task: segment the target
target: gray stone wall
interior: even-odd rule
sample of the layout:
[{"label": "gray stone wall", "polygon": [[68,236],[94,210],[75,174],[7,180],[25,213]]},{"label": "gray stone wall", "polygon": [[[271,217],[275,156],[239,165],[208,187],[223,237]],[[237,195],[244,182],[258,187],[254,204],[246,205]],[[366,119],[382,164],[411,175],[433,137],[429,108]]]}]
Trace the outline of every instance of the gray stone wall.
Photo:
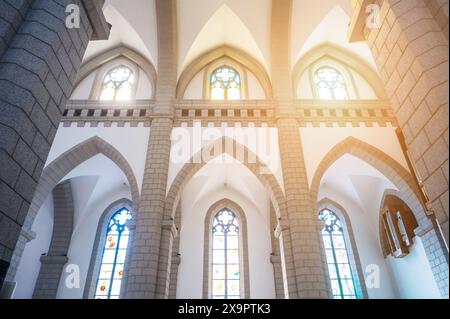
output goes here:
[{"label": "gray stone wall", "polygon": [[[71,94],[76,75],[88,43],[94,34],[97,38],[109,35],[109,30],[99,30],[100,26],[107,27],[103,17],[97,9],[102,6],[103,1],[58,0],[0,0],[0,7],[0,183],[0,259],[3,265],[9,264],[36,187],[67,101]],[[72,29],[66,28],[66,7],[70,4],[78,4],[80,9],[80,27]],[[9,267],[2,267],[3,272]],[[96,30],[91,25],[95,24]]]}]

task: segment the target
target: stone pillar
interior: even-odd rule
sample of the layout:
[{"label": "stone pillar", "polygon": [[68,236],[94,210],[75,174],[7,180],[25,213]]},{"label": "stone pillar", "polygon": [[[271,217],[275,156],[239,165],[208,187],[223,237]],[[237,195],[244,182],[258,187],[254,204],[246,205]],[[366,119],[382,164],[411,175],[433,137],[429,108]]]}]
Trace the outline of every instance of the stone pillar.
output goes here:
[{"label": "stone pillar", "polygon": [[[443,230],[443,234],[448,245],[449,224],[448,220],[449,204],[449,117],[448,28],[448,1],[426,0],[378,0],[373,2],[380,7],[379,24],[371,27],[366,24],[366,2],[355,3],[350,33],[351,38],[366,41],[374,57],[388,96],[404,136],[413,163],[423,184],[433,210]],[[443,297],[448,299],[448,253],[439,230],[429,229],[420,234],[436,281]]]},{"label": "stone pillar", "polygon": [[[144,177],[137,217],[135,233],[132,252],[130,258],[130,264],[125,268],[126,284],[121,295],[126,298],[141,299],[168,298],[157,294],[158,279],[166,264],[168,279],[170,275],[170,262],[162,259],[160,264],[160,251],[163,257],[171,258],[166,252],[166,247],[171,251],[171,241],[167,242],[168,237],[162,234],[167,225],[163,221],[171,145],[171,134],[173,126],[173,109],[175,94],[177,69],[176,56],[176,0],[156,0],[158,35],[158,76],[155,107],[153,111],[154,117],[151,126]],[[163,290],[168,292],[168,288]]]},{"label": "stone pillar", "polygon": [[54,215],[53,234],[48,253],[47,255],[41,257],[41,266],[38,278],[35,287],[33,298],[38,299],[52,299],[56,298],[58,288],[63,269],[68,260],[67,254],[69,249],[73,230],[74,206],[70,180],[58,185],[53,189]]},{"label": "stone pillar", "polygon": [[[170,274],[169,293],[169,299],[176,299],[177,292],[178,269],[181,262],[181,256],[179,253],[180,238],[179,234],[173,241],[172,247],[171,268]],[[175,219],[175,224],[178,234],[180,229],[181,221],[181,203],[179,203],[177,207]]]},{"label": "stone pillar", "polygon": [[285,290],[283,276],[282,264],[281,260],[280,251],[279,239],[275,235],[275,231],[278,223],[277,222],[276,214],[272,204],[270,210],[271,230],[273,231],[271,235],[272,253],[271,258],[271,262],[273,266],[274,276],[275,291],[277,299],[285,299]]},{"label": "stone pillar", "polygon": [[[372,52],[391,104],[405,137],[413,161],[422,179],[434,211],[443,229],[448,244],[449,223],[448,221],[449,207],[449,87],[448,58],[449,54],[448,37],[448,1],[424,0],[378,0],[374,2],[381,8],[378,27],[369,29],[364,23],[349,30],[353,34],[360,35],[354,38],[365,39]],[[357,5],[353,20],[366,21],[365,7]]]},{"label": "stone pillar", "polygon": [[[292,6],[292,0],[273,0],[272,5],[272,78],[274,97],[277,108],[277,123],[279,138],[281,160],[285,189],[288,221],[281,221],[281,238],[290,237],[295,278],[291,276],[287,278],[290,288],[289,298],[327,298],[332,297],[318,227],[319,220],[311,199],[304,161],[303,150],[298,122],[295,118],[295,113],[290,60],[290,45]],[[296,291],[292,291],[292,287],[296,287]]]},{"label": "stone pillar", "polygon": [[[109,29],[101,12],[103,1],[71,0],[2,0],[0,4],[0,114],[0,210],[0,278],[4,278],[7,271],[37,184],[67,101],[72,92],[74,82],[89,40],[93,37],[104,38],[108,36]],[[66,7],[70,4],[77,4],[80,11],[80,28],[67,29],[66,24]]]}]

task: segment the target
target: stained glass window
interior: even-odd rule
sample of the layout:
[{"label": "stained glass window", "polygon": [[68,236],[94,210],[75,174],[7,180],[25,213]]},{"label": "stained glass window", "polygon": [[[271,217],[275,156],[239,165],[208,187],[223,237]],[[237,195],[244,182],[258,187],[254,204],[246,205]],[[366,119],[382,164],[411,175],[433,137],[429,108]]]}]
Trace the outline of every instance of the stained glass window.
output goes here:
[{"label": "stained glass window", "polygon": [[120,289],[121,285],[130,232],[126,225],[126,224],[132,217],[131,212],[123,207],[112,216],[109,222],[106,234],[106,239],[103,251],[102,261],[95,294],[95,299],[118,299],[120,295]]},{"label": "stained glass window", "polygon": [[337,70],[331,67],[326,66],[320,68],[316,71],[314,79],[315,83],[320,99],[343,100],[348,100],[348,93],[345,80],[342,74]]},{"label": "stained glass window", "polygon": [[319,214],[320,219],[325,222],[325,227],[322,231],[322,236],[325,249],[326,257],[332,288],[332,292],[335,299],[358,299],[351,267],[350,266],[349,258],[344,236],[344,233],[341,221],[337,215],[328,209],[324,209]]},{"label": "stained glass window", "polygon": [[238,72],[234,69],[228,66],[222,66],[214,71],[211,76],[210,81],[210,86],[211,90],[210,94],[212,100],[239,100],[241,97],[241,78]]},{"label": "stained glass window", "polygon": [[227,209],[224,209],[215,216],[212,227],[212,299],[240,299],[240,263],[239,230],[239,223],[235,213]]},{"label": "stained glass window", "polygon": [[131,96],[132,89],[134,82],[134,75],[130,68],[124,66],[120,66],[113,69],[107,73],[103,81],[102,90],[100,100],[117,100],[115,101],[129,100]]}]

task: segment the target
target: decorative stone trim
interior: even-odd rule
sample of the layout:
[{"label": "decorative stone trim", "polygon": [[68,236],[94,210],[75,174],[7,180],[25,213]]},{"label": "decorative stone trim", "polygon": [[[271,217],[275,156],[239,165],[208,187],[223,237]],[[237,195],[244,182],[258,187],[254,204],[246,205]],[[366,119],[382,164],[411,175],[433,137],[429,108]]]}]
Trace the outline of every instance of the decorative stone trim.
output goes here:
[{"label": "decorative stone trim", "polygon": [[42,264],[61,265],[65,265],[68,261],[68,257],[66,256],[42,256],[40,257],[40,261]]},{"label": "decorative stone trim", "polygon": [[375,168],[388,178],[400,191],[403,195],[404,201],[413,211],[420,226],[427,225],[431,222],[426,215],[418,196],[419,192],[418,188],[410,172],[388,155],[373,146],[366,143],[353,137],[349,137],[332,148],[322,160],[316,171],[311,184],[311,195],[316,201],[322,177],[331,165],[345,154],[350,154],[364,161]]},{"label": "decorative stone trim", "polygon": [[96,1],[82,0],[82,2],[93,30],[91,40],[106,40],[109,38],[111,26],[106,20],[103,14],[102,10],[105,0]]},{"label": "decorative stone trim", "polygon": [[35,239],[36,237],[36,233],[33,231],[29,229],[25,229],[24,226],[21,231],[21,236],[22,236],[29,242]]},{"label": "decorative stone trim", "polygon": [[162,229],[165,230],[170,231],[171,234],[173,238],[176,238],[178,235],[178,230],[173,220],[164,220],[162,223]]},{"label": "decorative stone trim", "polygon": [[270,256],[270,262],[273,264],[277,264],[281,263],[281,257],[279,255],[275,255],[273,254],[271,255]]},{"label": "decorative stone trim", "polygon": [[[204,127],[221,127],[225,125],[231,127],[276,127],[277,116],[275,111],[273,102],[268,100],[213,101],[197,100],[183,100],[175,102],[174,127],[191,127],[198,122]],[[300,127],[377,127],[398,126],[396,119],[387,102],[383,100],[360,100],[338,101],[304,100],[295,100],[295,112],[289,117],[296,118]],[[69,101],[67,109],[64,113],[62,122],[64,127],[71,127],[75,122],[78,127],[88,126],[93,127],[123,127],[127,126],[136,127],[141,126],[150,127],[153,119],[160,116],[153,113],[155,100],[146,100],[123,102],[88,101]]]}]

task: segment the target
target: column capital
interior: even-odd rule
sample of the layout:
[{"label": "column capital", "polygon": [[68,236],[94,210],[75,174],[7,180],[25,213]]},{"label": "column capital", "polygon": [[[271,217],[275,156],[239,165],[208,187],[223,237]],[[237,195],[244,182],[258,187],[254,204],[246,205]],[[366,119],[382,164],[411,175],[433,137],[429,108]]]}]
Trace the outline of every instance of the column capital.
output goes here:
[{"label": "column capital", "polygon": [[173,220],[164,220],[162,223],[162,229],[165,230],[170,231],[174,239],[175,238],[178,236],[178,230]]},{"label": "column capital", "polygon": [[45,255],[41,256],[40,260],[42,264],[64,265],[65,264],[68,262],[68,257],[66,256],[52,256]]},{"label": "column capital", "polygon": [[93,31],[92,35],[91,40],[108,40],[110,33],[111,25],[107,22],[102,10],[105,0],[82,0],[83,7],[86,11],[88,19],[91,24]]}]

